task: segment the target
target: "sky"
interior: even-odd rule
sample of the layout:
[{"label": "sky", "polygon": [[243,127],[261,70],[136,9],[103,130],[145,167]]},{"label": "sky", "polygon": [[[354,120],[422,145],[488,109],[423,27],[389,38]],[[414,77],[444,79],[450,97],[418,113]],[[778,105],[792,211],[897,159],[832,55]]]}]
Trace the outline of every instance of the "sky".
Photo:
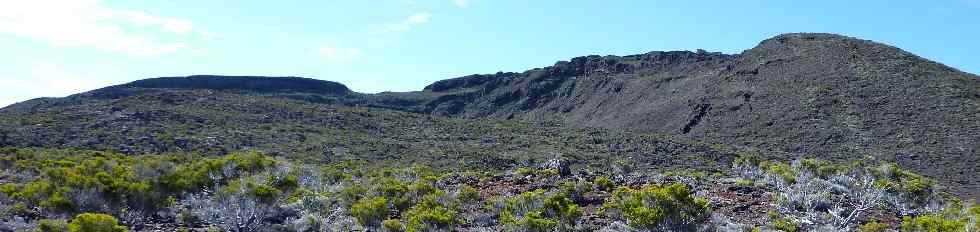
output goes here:
[{"label": "sky", "polygon": [[0,0],[0,107],[39,97],[61,97],[110,85],[154,77],[204,74],[233,75],[298,76],[341,82],[357,92],[417,91],[434,81],[471,74],[511,71],[518,72],[585,55],[626,55],[657,51],[702,49],[727,53],[740,53],[775,35],[792,32],[822,32],[842,34],[886,43],[967,72],[980,73],[980,42],[980,0],[946,0],[924,1],[881,0],[766,1],[546,0],[339,0],[300,1],[132,0]]}]

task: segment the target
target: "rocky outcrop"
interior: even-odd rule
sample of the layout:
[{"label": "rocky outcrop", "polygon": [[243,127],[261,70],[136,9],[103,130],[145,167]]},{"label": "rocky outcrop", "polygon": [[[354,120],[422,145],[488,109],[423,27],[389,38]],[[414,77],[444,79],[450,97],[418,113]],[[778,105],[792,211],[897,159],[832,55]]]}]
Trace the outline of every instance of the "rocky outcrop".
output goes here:
[{"label": "rocky outcrop", "polygon": [[334,82],[300,77],[273,77],[196,75],[184,77],[163,77],[140,80],[125,84],[113,86],[90,92],[91,94],[107,96],[111,96],[117,91],[124,91],[128,89],[202,89],[236,91],[241,91],[263,93],[302,93],[335,96],[343,96],[353,94],[351,90],[342,84]]}]

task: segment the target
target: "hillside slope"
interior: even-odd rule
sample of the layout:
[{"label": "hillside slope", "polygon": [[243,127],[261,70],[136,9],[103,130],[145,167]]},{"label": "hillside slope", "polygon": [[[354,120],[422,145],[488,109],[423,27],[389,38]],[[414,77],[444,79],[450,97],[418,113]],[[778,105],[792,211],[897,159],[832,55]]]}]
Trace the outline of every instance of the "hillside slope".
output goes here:
[{"label": "hillside slope", "polygon": [[756,47],[735,55],[702,52],[657,52],[628,56],[588,56],[525,72],[469,76],[436,82],[414,95],[429,97],[413,105],[403,105],[405,109],[441,115],[558,120],[570,125],[679,135],[709,142],[748,146],[834,160],[849,160],[869,156],[897,162],[933,176],[952,179],[966,191],[980,189],[980,181],[974,177],[980,172],[980,88],[980,78],[922,58],[888,45],[838,35],[805,33],[782,35],[763,41]]},{"label": "hillside slope", "polygon": [[[138,153],[188,150],[219,154],[231,150],[255,148],[277,153],[332,157],[336,151],[352,151],[356,158],[402,160],[407,157],[419,162],[510,158],[481,164],[497,166],[527,158],[545,159],[550,156],[634,157],[654,166],[670,166],[705,157],[713,161],[726,161],[706,144],[723,144],[763,151],[786,160],[802,156],[841,161],[870,157],[898,163],[943,181],[956,192],[973,198],[980,188],[980,119],[980,77],[956,70],[887,45],[833,34],[785,34],[764,41],[740,54],[675,51],[626,56],[586,56],[519,73],[476,75],[438,81],[417,92],[369,94],[354,93],[339,83],[299,78],[279,78],[200,76],[150,79],[61,98],[36,99],[0,109],[0,146],[77,147]],[[577,149],[585,141],[599,141],[593,148]],[[465,156],[449,156],[456,150],[468,150]]]},{"label": "hillside slope", "polygon": [[122,85],[59,99],[37,99],[0,110],[0,147],[78,148],[116,151],[131,154],[178,152],[192,152],[210,155],[222,155],[241,150],[258,150],[266,153],[295,159],[329,163],[351,160],[398,164],[418,163],[435,167],[501,170],[520,165],[536,165],[555,158],[577,166],[601,166],[612,161],[624,161],[655,169],[704,169],[721,170],[729,166],[734,156],[734,149],[664,136],[621,132],[609,130],[568,128],[546,123],[454,118],[375,108],[351,107],[334,104],[310,103],[309,98],[295,99],[295,92],[262,93],[207,89],[129,87]]}]

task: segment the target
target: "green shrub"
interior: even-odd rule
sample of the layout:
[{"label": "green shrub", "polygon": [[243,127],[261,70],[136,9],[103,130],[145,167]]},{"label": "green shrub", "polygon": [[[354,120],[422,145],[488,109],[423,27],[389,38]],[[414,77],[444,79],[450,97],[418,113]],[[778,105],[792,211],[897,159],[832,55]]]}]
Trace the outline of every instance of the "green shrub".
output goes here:
[{"label": "green shrub", "polygon": [[440,199],[444,199],[445,194],[440,192],[424,196],[420,202],[408,210],[403,214],[403,218],[407,221],[406,230],[410,232],[427,231],[452,231],[458,222],[457,213],[453,208],[440,202]]},{"label": "green shrub", "polygon": [[604,209],[617,209],[620,217],[626,220],[629,225],[642,228],[666,227],[681,230],[695,226],[689,223],[700,223],[705,221],[710,213],[707,200],[693,197],[690,189],[684,184],[677,183],[667,186],[661,186],[651,185],[635,190],[628,187],[619,187],[604,205]]},{"label": "green shrub", "polygon": [[520,167],[516,169],[516,173],[521,176],[527,176],[532,175],[535,173],[534,169],[526,167]]},{"label": "green shrub", "polygon": [[88,213],[84,213],[76,216],[68,225],[69,231],[74,232],[127,232],[128,230],[126,227],[119,225],[117,220],[113,217],[105,214]]},{"label": "green shrub", "polygon": [[799,231],[799,225],[791,220],[789,219],[780,219],[772,222],[772,224],[773,228],[780,231],[791,232],[795,232]]},{"label": "green shrub", "polygon": [[357,219],[360,224],[367,226],[373,226],[377,225],[386,217],[388,212],[387,201],[384,197],[374,197],[372,198],[365,198],[358,201],[353,204],[350,209],[351,215]]},{"label": "green shrub", "polygon": [[902,231],[913,232],[930,232],[953,231],[964,231],[966,222],[959,220],[947,218],[940,214],[928,214],[915,217],[904,217],[901,227]]},{"label": "green shrub", "polygon": [[556,169],[552,168],[547,168],[545,169],[541,169],[536,172],[535,175],[541,177],[547,177],[558,176],[560,175],[560,171]]},{"label": "green shrub", "polygon": [[39,232],[61,232],[68,231],[68,223],[63,220],[42,219],[38,221],[37,230]]},{"label": "green shrub", "polygon": [[559,183],[557,187],[559,191],[569,197],[574,201],[581,200],[586,193],[593,191],[594,187],[593,183],[583,180],[564,180]]},{"label": "green shrub", "polygon": [[749,187],[754,186],[755,182],[754,181],[750,179],[739,178],[735,180],[735,184],[736,186],[745,187]]},{"label": "green shrub", "polygon": [[[11,168],[20,173],[33,173],[35,177],[20,183],[0,185],[0,193],[15,200],[15,205],[21,205],[25,208],[40,208],[47,212],[58,214],[75,214],[83,211],[96,210],[91,208],[100,205],[138,209],[151,212],[164,207],[172,206],[177,201],[174,197],[190,192],[196,192],[206,187],[228,184],[229,177],[236,176],[240,173],[258,173],[280,162],[256,152],[236,153],[220,157],[202,158],[193,154],[130,155],[108,152],[89,151],[69,149],[16,149],[16,155],[0,157],[3,166]],[[296,177],[287,177],[276,181],[273,189],[268,186],[249,186],[253,197],[268,199],[276,198],[279,194],[275,188],[287,188],[298,183]],[[85,202],[77,202],[71,195],[80,193],[91,194],[97,198],[84,198]],[[228,173],[229,166],[233,173]]]},{"label": "green shrub", "polygon": [[611,190],[616,187],[614,186],[617,184],[608,177],[604,176],[598,176],[600,177],[596,177],[594,181],[593,181],[596,188],[600,190],[607,191]]},{"label": "green shrub", "polygon": [[734,162],[736,164],[734,165],[749,166],[755,167],[760,166],[760,165],[763,159],[761,157],[758,153],[739,153]]},{"label": "green shrub", "polygon": [[779,162],[772,162],[764,161],[760,164],[760,168],[779,177],[784,181],[791,184],[796,182],[797,171],[793,169],[793,167],[785,163]]},{"label": "green shrub", "polygon": [[400,220],[394,219],[387,219],[382,222],[382,225],[385,231],[392,232],[399,232],[404,231],[404,227]]},{"label": "green shrub", "polygon": [[887,164],[882,166],[877,170],[873,170],[875,174],[879,176],[878,184],[887,187],[891,190],[901,193],[906,193],[913,197],[920,199],[929,195],[933,190],[935,186],[935,181],[927,177],[918,174],[912,171],[906,170],[895,164]]},{"label": "green shrub", "polygon": [[901,227],[902,231],[921,232],[948,231],[966,231],[966,227],[976,229],[978,225],[978,220],[980,220],[980,206],[964,207],[957,198],[942,211],[936,213],[921,215],[914,217],[904,217]]},{"label": "green shrub", "polygon": [[557,193],[547,197],[544,200],[544,207],[546,214],[552,217],[560,219],[564,222],[570,224],[574,224],[582,214],[580,207],[568,198],[567,193]]},{"label": "green shrub", "polygon": [[349,206],[359,199],[367,193],[367,189],[363,185],[356,183],[352,183],[340,190],[339,199],[341,203],[345,206]]},{"label": "green shrub", "polygon": [[550,231],[559,226],[574,224],[582,214],[580,207],[570,200],[566,192],[560,192],[547,194],[542,190],[531,191],[506,199],[503,208],[499,213],[500,222],[505,225],[516,230],[531,231]]},{"label": "green shrub", "polygon": [[548,232],[554,230],[558,223],[556,220],[543,217],[541,211],[533,211],[525,214],[521,218],[517,219],[511,219],[504,225],[507,225],[520,228],[520,230],[530,232]]},{"label": "green shrub", "polygon": [[46,208],[65,212],[70,211],[75,208],[75,204],[68,199],[63,192],[66,192],[67,188],[62,188],[62,190],[53,193],[46,199],[42,201],[39,205]]},{"label": "green shrub", "polygon": [[277,179],[272,177],[270,174],[270,179],[268,182],[278,189],[282,191],[286,191],[293,190],[299,187],[299,176],[294,173],[289,173]]},{"label": "green shrub", "polygon": [[0,193],[1,193],[9,197],[13,197],[14,194],[17,193],[17,185],[12,183],[6,183],[8,184],[4,184],[0,185]]},{"label": "green shrub", "polygon": [[478,201],[480,198],[479,192],[474,188],[468,185],[463,184],[458,187],[457,199],[461,202],[464,203],[468,203]]},{"label": "green shrub", "polygon": [[833,175],[839,173],[845,172],[853,168],[846,165],[835,164],[829,161],[816,159],[804,159],[800,161],[800,169],[807,170],[813,173],[822,178],[828,178]]},{"label": "green shrub", "polygon": [[250,195],[258,199],[263,202],[269,203],[275,201],[282,192],[274,187],[263,184],[259,184],[252,182],[250,182],[248,187]]},{"label": "green shrub", "polygon": [[871,221],[859,226],[858,231],[861,232],[884,232],[891,228],[888,224],[876,221]]}]

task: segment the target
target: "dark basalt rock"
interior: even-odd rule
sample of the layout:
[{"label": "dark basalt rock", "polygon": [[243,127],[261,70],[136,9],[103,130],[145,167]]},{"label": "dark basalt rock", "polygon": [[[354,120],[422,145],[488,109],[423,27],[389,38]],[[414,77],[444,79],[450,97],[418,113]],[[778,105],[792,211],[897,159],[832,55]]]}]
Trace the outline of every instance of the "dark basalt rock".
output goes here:
[{"label": "dark basalt rock", "polygon": [[307,78],[295,77],[270,77],[248,76],[230,76],[196,75],[197,76],[177,77],[165,77],[146,79],[133,82],[121,85],[109,87],[96,92],[107,92],[112,90],[138,88],[151,89],[200,89],[241,91],[264,93],[304,93],[340,96],[352,94],[353,92],[342,84],[334,82]]}]

